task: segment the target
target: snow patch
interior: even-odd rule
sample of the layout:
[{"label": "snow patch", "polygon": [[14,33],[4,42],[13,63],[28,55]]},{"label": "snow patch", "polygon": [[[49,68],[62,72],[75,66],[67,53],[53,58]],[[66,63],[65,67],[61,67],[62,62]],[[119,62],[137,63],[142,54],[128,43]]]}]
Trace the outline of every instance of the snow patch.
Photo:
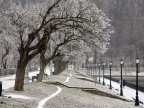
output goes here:
[{"label": "snow patch", "polygon": [[[2,81],[2,89],[6,90],[4,89],[10,89],[8,88],[14,87],[15,81],[15,75],[10,75],[12,76],[8,76],[0,77],[0,81]],[[32,78],[32,76],[36,76],[39,72],[40,71],[34,71],[29,73],[29,77]]]},{"label": "snow patch", "polygon": [[29,100],[35,99],[37,98],[32,98],[27,96],[14,94],[6,94],[5,96],[7,97],[16,98]]}]

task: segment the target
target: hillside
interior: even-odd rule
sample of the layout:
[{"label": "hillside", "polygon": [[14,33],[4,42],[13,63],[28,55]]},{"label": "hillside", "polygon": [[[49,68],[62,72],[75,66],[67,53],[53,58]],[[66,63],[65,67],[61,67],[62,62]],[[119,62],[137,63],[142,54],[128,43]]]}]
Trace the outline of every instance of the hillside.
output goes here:
[{"label": "hillside", "polygon": [[144,51],[144,38],[143,34],[144,22],[144,0],[91,0],[96,3],[98,7],[102,9],[108,16],[112,21],[112,25],[114,26],[115,32],[112,37],[111,39],[111,43],[110,48],[107,53],[109,57],[110,56],[112,57],[117,56],[125,56],[125,58],[135,56],[137,50],[139,54],[142,58]]}]

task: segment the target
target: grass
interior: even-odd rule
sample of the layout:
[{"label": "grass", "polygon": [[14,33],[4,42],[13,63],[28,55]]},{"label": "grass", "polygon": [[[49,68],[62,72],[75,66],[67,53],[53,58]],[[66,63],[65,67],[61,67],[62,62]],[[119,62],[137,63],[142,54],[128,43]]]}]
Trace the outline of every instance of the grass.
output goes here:
[{"label": "grass", "polygon": [[80,89],[94,89],[92,88],[88,88],[76,87],[71,87],[63,84],[59,82],[44,82],[48,84],[57,85],[63,87],[69,88]]},{"label": "grass", "polygon": [[45,82],[43,83],[49,84],[56,85],[68,88],[70,88],[70,87],[59,82],[49,81],[51,82]]},{"label": "grass", "polygon": [[85,78],[76,78],[78,79],[91,82],[99,84],[99,83],[93,80],[92,80]]},{"label": "grass", "polygon": [[96,89],[84,89],[86,90],[81,90],[92,94],[93,94],[106,97],[117,99],[129,102],[129,101],[123,98],[110,94]]},{"label": "grass", "polygon": [[[76,78],[78,79],[91,82],[99,84],[99,83],[93,80],[86,78]],[[81,73],[77,71],[75,72],[78,74],[75,74],[83,77],[89,77],[85,75],[84,75]]]},{"label": "grass", "polygon": [[81,73],[77,71],[76,70],[76,75],[82,76],[85,77],[89,77],[85,75],[84,75]]},{"label": "grass", "polygon": [[71,87],[63,84],[59,82],[44,82],[48,84],[57,85],[63,87],[69,88],[83,90],[81,91],[87,92],[92,94],[106,97],[113,98],[125,101],[129,102],[129,101],[123,98],[113,95],[112,94],[101,91],[94,88],[89,88],[75,87]]}]

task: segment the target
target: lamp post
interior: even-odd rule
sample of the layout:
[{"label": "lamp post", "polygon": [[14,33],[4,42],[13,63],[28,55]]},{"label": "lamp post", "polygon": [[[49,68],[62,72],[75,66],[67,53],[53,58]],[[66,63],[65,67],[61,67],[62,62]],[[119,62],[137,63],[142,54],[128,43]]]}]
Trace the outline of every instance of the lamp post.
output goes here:
[{"label": "lamp post", "polygon": [[96,78],[97,75],[97,69],[98,65],[99,64],[95,63],[95,85],[96,87],[97,77]]},{"label": "lamp post", "polygon": [[89,77],[91,72],[90,62],[89,65]]},{"label": "lamp post", "polygon": [[94,63],[93,65],[93,80],[94,78]]},{"label": "lamp post", "polygon": [[93,74],[92,73],[92,62],[91,65],[91,78]]},{"label": "lamp post", "polygon": [[88,74],[88,64],[86,64],[87,76]]},{"label": "lamp post", "polygon": [[91,63],[89,63],[89,75],[91,78]]},{"label": "lamp post", "polygon": [[0,80],[0,98],[2,95],[2,82]]},{"label": "lamp post", "polygon": [[91,76],[93,79],[93,64],[91,62]]},{"label": "lamp post", "polygon": [[100,68],[101,64],[99,64],[99,83],[100,81]]},{"label": "lamp post", "polygon": [[109,64],[110,70],[110,88],[108,89],[112,89],[111,80],[111,70],[112,62],[110,60]]},{"label": "lamp post", "polygon": [[122,85],[123,81],[122,83],[122,69],[123,65],[123,61],[122,58],[120,62],[121,72],[121,76],[120,89],[120,96],[123,96],[123,92]]},{"label": "lamp post", "polygon": [[89,63],[88,66],[88,76],[90,74],[89,69]]},{"label": "lamp post", "polygon": [[91,67],[89,62],[89,77],[91,73]]},{"label": "lamp post", "polygon": [[[50,62],[50,67],[49,65],[50,69],[50,73],[48,74],[52,75],[53,73],[53,68],[52,70],[53,66],[52,59]],[[51,57],[53,53],[52,41],[50,38],[50,53]]]},{"label": "lamp post", "polygon": [[93,57],[91,57],[88,59],[90,66],[90,77],[92,77],[92,69]]},{"label": "lamp post", "polygon": [[135,106],[139,106],[139,102],[138,93],[138,79],[139,67],[139,60],[140,59],[136,58],[136,93]]},{"label": "lamp post", "polygon": [[105,85],[104,78],[105,67],[105,63],[103,63],[103,85]]}]

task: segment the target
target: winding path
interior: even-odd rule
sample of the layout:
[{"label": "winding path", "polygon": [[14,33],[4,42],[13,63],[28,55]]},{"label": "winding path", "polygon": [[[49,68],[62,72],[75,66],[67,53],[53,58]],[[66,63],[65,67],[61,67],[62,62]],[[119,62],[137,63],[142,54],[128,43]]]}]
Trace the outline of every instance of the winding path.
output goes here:
[{"label": "winding path", "polygon": [[[46,103],[47,101],[56,96],[62,91],[62,88],[61,88],[57,86],[55,87],[57,87],[57,91],[51,95],[46,98],[42,99],[38,104],[37,108],[43,108],[43,107]],[[69,82],[70,78],[71,76],[72,78],[72,74],[70,73],[69,77],[67,77],[65,81],[62,83],[65,83]]]},{"label": "winding path", "polygon": [[57,86],[57,91],[48,97],[41,100],[39,103],[37,108],[43,108],[43,107],[47,101],[56,96],[62,91],[62,88],[61,88]]},{"label": "winding path", "polygon": [[65,78],[67,79],[62,83],[66,83],[69,82],[70,78],[71,76],[72,78],[72,74],[70,73],[69,77]]}]

